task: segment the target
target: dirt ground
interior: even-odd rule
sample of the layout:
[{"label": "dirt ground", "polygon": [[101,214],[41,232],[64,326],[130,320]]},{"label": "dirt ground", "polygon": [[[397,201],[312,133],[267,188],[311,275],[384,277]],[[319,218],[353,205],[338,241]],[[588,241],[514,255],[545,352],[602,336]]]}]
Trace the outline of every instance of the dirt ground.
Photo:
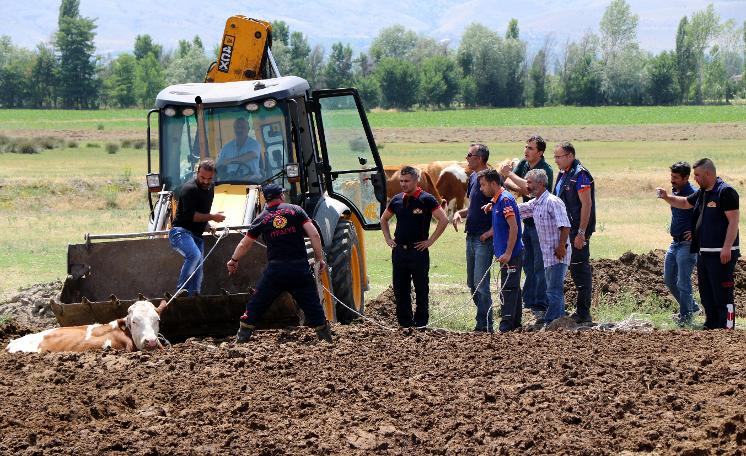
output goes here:
[{"label": "dirt ground", "polygon": [[[540,133],[548,142],[569,141],[679,141],[713,139],[746,139],[746,123],[719,123],[717,124],[702,124],[583,126],[539,127]],[[538,132],[536,127],[440,127],[436,128],[374,128],[374,135],[377,143],[463,143],[476,141],[487,142],[519,142]],[[124,139],[136,140],[145,138],[145,128],[141,130],[44,130],[45,135],[80,141],[118,141]],[[20,129],[2,131],[6,135],[12,137],[35,137],[39,135],[39,130]]]},{"label": "dirt ground", "polygon": [[[366,322],[348,326],[336,326],[336,344],[320,343],[308,328],[262,331],[250,344],[238,346],[229,340],[191,339],[166,351],[153,353],[9,354],[0,350],[0,454],[262,454],[593,454],[742,454],[746,443],[746,360],[746,331],[656,331],[640,325],[637,331],[563,330],[496,335],[412,330],[388,331]],[[597,281],[612,294],[631,284],[639,284],[637,291],[659,292],[650,277],[659,277],[660,252],[595,261]],[[25,321],[0,324],[0,346],[34,328],[47,327],[42,302],[55,293],[55,284],[42,284],[18,294],[0,310],[30,308]],[[368,304],[368,315],[390,327],[395,322],[390,292],[386,291]]]}]

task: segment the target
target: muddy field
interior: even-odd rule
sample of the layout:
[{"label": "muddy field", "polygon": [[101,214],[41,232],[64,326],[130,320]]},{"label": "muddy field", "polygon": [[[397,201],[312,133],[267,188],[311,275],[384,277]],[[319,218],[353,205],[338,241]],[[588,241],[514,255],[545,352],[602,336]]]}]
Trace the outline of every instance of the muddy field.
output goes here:
[{"label": "muddy field", "polygon": [[[746,139],[746,123],[719,123],[713,124],[634,125],[538,127],[540,132],[548,142],[569,141],[577,142],[588,141],[676,141],[719,139],[727,138],[733,140]],[[477,141],[489,143],[494,142],[521,142],[533,134],[537,134],[537,127],[440,127],[436,128],[374,128],[374,135],[378,143],[463,143]],[[109,130],[46,130],[43,134],[68,140],[87,141],[118,141],[124,139],[138,140],[145,138],[145,130]],[[34,137],[39,135],[39,130],[23,129],[7,130],[3,134],[14,137]]]},{"label": "muddy field", "polygon": [[[742,454],[746,443],[746,360],[746,334],[742,331],[605,331],[601,330],[533,332],[489,335],[438,331],[386,331],[367,322],[337,328],[333,346],[318,342],[310,330],[303,328],[261,332],[250,344],[238,346],[229,340],[189,340],[160,353],[10,354],[0,351],[0,454],[586,454]],[[599,281],[611,295],[632,284],[640,284],[636,291],[657,291],[653,271],[660,260],[659,252],[594,262]],[[54,283],[24,291],[0,308],[29,309],[26,322],[0,325],[0,347],[10,339],[46,324],[44,306],[35,304],[54,293]],[[388,326],[394,320],[390,297],[386,292],[367,306],[369,315]]]}]

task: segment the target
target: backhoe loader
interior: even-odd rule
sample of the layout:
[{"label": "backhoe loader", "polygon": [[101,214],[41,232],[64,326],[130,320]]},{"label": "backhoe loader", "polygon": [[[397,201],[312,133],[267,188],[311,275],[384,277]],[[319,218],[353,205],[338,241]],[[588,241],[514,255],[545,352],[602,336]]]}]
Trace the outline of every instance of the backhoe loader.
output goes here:
[{"label": "backhoe loader", "polygon": [[[244,258],[237,273],[229,276],[224,263],[264,203],[260,189],[263,184],[273,182],[286,188],[289,202],[300,205],[311,216],[321,235],[329,270],[319,271],[320,289],[327,320],[348,323],[364,311],[364,292],[369,288],[363,231],[380,229],[379,218],[386,200],[386,181],[378,151],[358,93],[354,88],[311,90],[307,81],[297,76],[281,76],[271,54],[271,25],[267,22],[234,15],[227,21],[218,59],[208,70],[205,82],[174,85],[161,90],[147,116],[147,182],[150,214],[142,232],[117,234],[85,234],[83,243],[68,246],[68,270],[60,301],[51,304],[61,326],[108,322],[125,315],[129,305],[142,296],[157,303],[163,298],[173,300],[161,316],[161,330],[166,337],[219,336],[235,333],[237,321],[267,262],[265,250],[256,247]],[[167,238],[182,186],[194,176],[196,164],[207,157],[216,160],[215,196],[211,212],[221,211],[227,216],[217,235],[204,233],[206,256],[201,296],[172,298],[183,259],[170,246]],[[248,124],[250,138],[258,143],[258,157],[249,162],[221,164],[221,157],[229,155],[236,122]],[[303,324],[303,314],[287,294],[277,298],[265,319],[269,328]],[[158,145],[151,144],[151,127],[157,118]]]}]

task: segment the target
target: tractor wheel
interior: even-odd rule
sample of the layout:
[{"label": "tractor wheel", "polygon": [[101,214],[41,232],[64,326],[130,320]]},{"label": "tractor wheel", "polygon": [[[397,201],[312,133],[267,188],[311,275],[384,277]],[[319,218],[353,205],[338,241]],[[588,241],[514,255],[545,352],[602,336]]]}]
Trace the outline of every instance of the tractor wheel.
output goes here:
[{"label": "tractor wheel", "polygon": [[[349,220],[340,220],[336,227],[331,247],[327,253],[327,261],[331,269],[332,288],[336,297],[348,306],[353,308],[360,314],[364,314],[364,293],[362,255],[361,246],[354,226]],[[336,301],[336,314],[339,323],[348,324],[359,315]]]}]

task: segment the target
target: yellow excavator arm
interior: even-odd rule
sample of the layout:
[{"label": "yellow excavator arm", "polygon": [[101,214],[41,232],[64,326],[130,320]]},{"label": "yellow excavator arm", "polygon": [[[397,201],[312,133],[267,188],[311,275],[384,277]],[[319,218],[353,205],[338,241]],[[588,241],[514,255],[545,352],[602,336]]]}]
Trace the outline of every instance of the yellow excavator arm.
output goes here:
[{"label": "yellow excavator arm", "polygon": [[218,60],[211,64],[206,75],[205,82],[227,82],[262,79],[270,55],[271,37],[271,22],[251,18],[241,15],[234,15],[227,19],[219,53]]}]

